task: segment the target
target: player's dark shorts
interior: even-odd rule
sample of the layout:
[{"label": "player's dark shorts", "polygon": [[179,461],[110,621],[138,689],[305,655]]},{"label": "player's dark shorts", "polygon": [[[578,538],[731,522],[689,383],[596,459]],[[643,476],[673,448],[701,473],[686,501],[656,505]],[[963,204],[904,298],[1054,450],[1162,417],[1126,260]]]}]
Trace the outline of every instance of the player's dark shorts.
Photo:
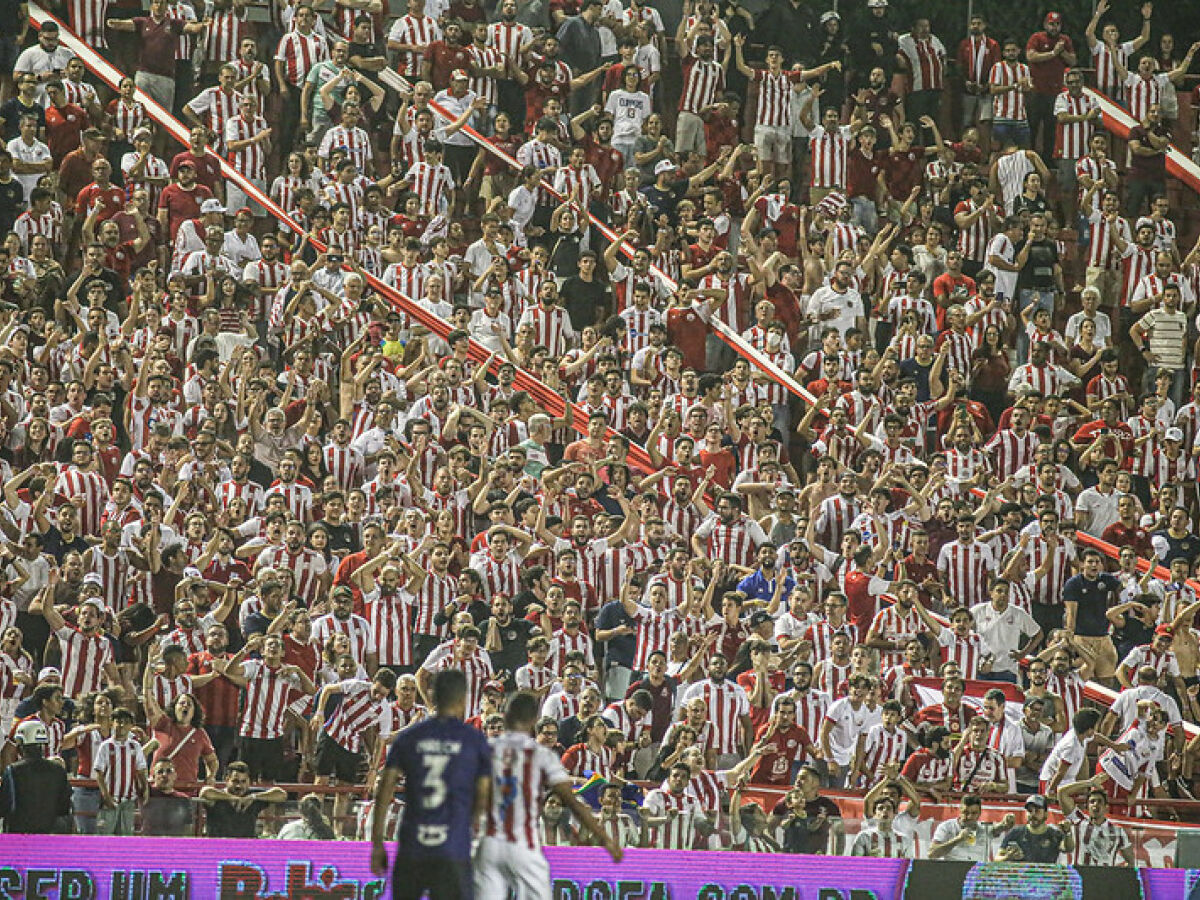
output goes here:
[{"label": "player's dark shorts", "polygon": [[340,783],[352,784],[357,783],[363,762],[363,756],[349,751],[332,739],[327,734],[323,733],[318,737],[315,756],[315,774],[319,776],[334,776]]},{"label": "player's dark shorts", "polygon": [[469,860],[456,860],[437,857],[415,857],[398,853],[393,866],[392,895],[393,900],[417,900],[427,893],[429,900],[473,900],[473,874]]}]

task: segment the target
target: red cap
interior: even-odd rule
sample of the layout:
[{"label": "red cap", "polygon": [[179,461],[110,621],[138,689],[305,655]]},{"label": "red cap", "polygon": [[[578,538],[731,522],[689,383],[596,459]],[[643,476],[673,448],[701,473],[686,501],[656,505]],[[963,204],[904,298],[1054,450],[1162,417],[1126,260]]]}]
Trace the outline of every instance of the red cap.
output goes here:
[{"label": "red cap", "polygon": [[1062,17],[1060,13],[1055,11],[1051,11],[1046,14],[1045,19],[1045,24],[1062,24]]},{"label": "red cap", "polygon": [[1160,636],[1164,635],[1173,637],[1173,627],[1169,624],[1164,623],[1158,625],[1155,629],[1155,635]]},{"label": "red cap", "polygon": [[492,692],[501,694],[505,694],[505,688],[503,683],[497,680],[491,680],[484,684],[482,691],[485,693]]}]

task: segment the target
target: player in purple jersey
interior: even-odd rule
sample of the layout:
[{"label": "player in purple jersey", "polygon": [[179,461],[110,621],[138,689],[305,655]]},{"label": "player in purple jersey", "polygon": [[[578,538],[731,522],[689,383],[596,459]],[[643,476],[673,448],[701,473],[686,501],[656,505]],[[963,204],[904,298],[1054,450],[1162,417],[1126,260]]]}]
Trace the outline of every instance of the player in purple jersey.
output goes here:
[{"label": "player in purple jersey", "polygon": [[451,669],[436,674],[433,689],[435,716],[403,729],[394,740],[376,790],[372,831],[372,869],[378,876],[388,873],[387,851],[383,843],[386,819],[400,774],[405,775],[405,804],[400,823],[397,851],[392,872],[392,897],[396,900],[415,900],[427,894],[430,900],[472,900],[473,879],[470,861],[472,826],[489,808],[491,784],[491,749],[483,733],[463,723],[466,704],[466,679],[463,671]]}]

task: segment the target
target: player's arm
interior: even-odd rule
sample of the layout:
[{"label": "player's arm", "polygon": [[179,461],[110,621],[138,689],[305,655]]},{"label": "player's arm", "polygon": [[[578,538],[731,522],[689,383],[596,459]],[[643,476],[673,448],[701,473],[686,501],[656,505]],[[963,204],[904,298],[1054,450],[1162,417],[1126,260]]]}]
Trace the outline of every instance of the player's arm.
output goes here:
[{"label": "player's arm", "polygon": [[371,831],[372,850],[371,855],[371,864],[374,874],[381,876],[388,874],[388,864],[387,851],[383,841],[388,811],[391,807],[400,770],[393,767],[386,767],[382,771],[377,783],[373,801]]},{"label": "player's arm", "polygon": [[574,792],[571,780],[557,782],[551,790],[573,814],[582,825],[594,838],[598,845],[602,846],[607,850],[614,862],[620,862],[624,853],[620,846],[606,833],[597,820],[589,807],[579,800]]},{"label": "player's arm", "polygon": [[482,774],[476,778],[472,814],[472,819],[477,825],[477,830],[481,832],[487,815],[491,807],[492,791],[492,779],[490,774]]}]

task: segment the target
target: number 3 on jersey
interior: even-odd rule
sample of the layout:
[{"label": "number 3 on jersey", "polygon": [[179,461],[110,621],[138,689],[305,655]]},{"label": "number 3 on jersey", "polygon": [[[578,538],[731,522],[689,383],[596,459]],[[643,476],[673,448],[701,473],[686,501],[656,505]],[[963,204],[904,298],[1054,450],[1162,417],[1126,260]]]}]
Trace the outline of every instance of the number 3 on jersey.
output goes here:
[{"label": "number 3 on jersey", "polygon": [[425,809],[434,809],[439,807],[445,802],[447,791],[444,776],[445,771],[450,760],[450,756],[442,754],[424,754],[424,760],[426,769],[422,783],[423,792],[422,804]]}]

